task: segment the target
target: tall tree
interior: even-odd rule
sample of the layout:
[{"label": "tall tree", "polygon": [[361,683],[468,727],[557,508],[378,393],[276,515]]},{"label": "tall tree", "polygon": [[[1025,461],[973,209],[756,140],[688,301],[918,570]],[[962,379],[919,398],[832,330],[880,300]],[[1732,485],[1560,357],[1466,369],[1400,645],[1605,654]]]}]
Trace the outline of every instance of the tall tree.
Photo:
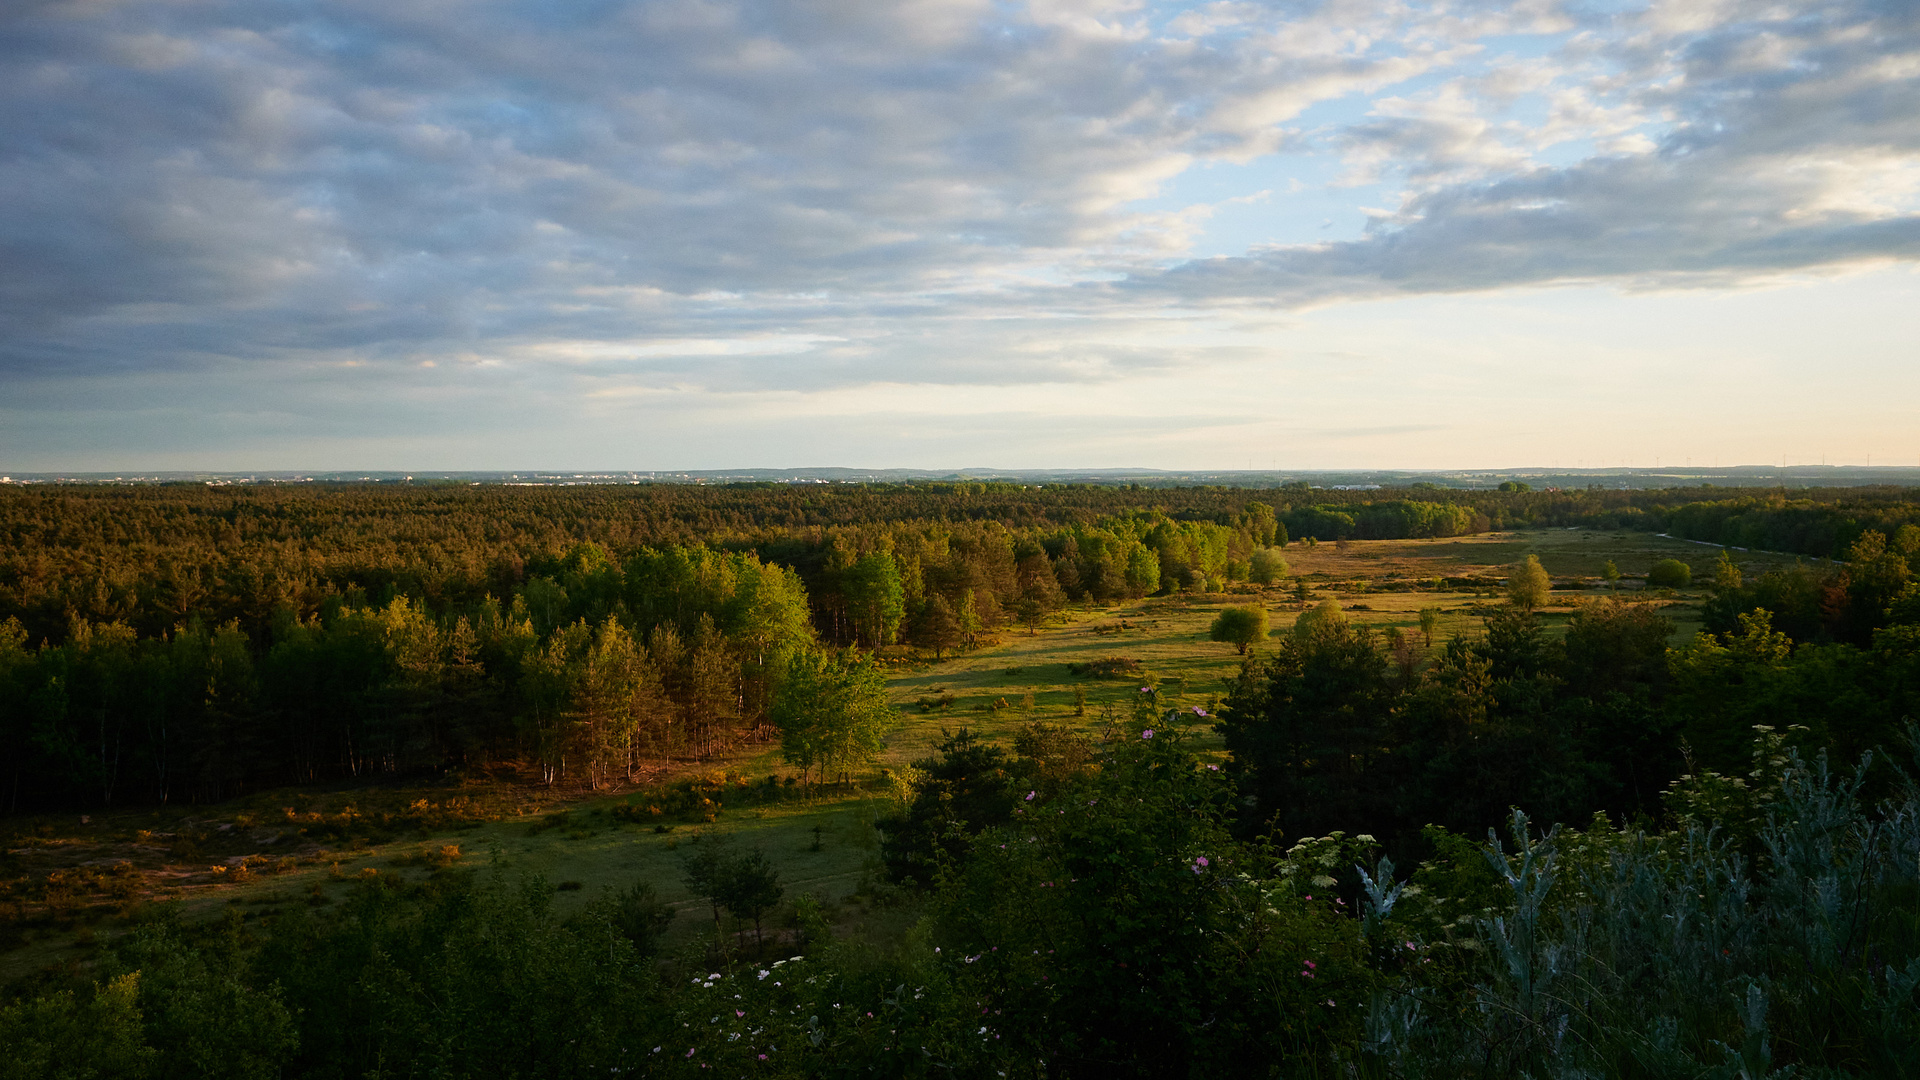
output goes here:
[{"label": "tall tree", "polygon": [[961,624],[945,597],[936,592],[929,597],[920,614],[916,634],[918,642],[934,651],[935,659],[940,660],[944,652],[953,648],[961,639]]},{"label": "tall tree", "polygon": [[749,920],[754,924],[757,954],[764,957],[764,941],[762,935],[762,916],[778,904],[784,892],[779,875],[761,849],[741,853],[722,868],[720,900],[734,917]]},{"label": "tall tree", "polygon": [[894,643],[904,612],[904,591],[899,573],[891,554],[883,551],[869,553],[858,558],[843,576],[843,593],[858,639],[872,649]]},{"label": "tall tree", "polygon": [[856,649],[834,656],[818,652],[795,653],[773,701],[773,719],[780,732],[783,760],[801,767],[804,774],[844,776],[856,765],[871,761],[881,748],[883,734],[896,716],[888,702],[884,673]]},{"label": "tall tree", "polygon": [[689,737],[703,755],[710,755],[733,744],[742,715],[741,670],[737,659],[709,616],[703,613],[700,617],[688,659],[687,695],[685,703],[689,726]]},{"label": "tall tree", "polygon": [[976,645],[978,636],[984,627],[976,602],[975,593],[971,590],[963,590],[961,597],[961,602],[957,614],[958,627],[961,640],[967,648],[972,648]]},{"label": "tall tree", "polygon": [[1370,629],[1349,624],[1335,608],[1303,614],[1293,634],[1281,639],[1273,656],[1243,677],[1217,723],[1232,757],[1229,768],[1247,798],[1242,825],[1255,832],[1273,821],[1290,836],[1317,835],[1367,816],[1370,793],[1364,777],[1384,746],[1395,693],[1383,655]]},{"label": "tall tree", "polygon": [[1126,586],[1130,595],[1138,597],[1157,591],[1160,587],[1162,579],[1161,561],[1151,548],[1136,544],[1128,553],[1124,572]]},{"label": "tall tree", "polygon": [[590,787],[602,787],[615,767],[629,766],[636,733],[636,690],[644,655],[616,617],[610,615],[595,632],[592,646],[580,660],[575,680],[573,709],[587,756]]},{"label": "tall tree", "polygon": [[1422,636],[1423,644],[1426,648],[1432,648],[1439,627],[1441,611],[1437,606],[1423,606],[1418,613],[1418,626]]}]

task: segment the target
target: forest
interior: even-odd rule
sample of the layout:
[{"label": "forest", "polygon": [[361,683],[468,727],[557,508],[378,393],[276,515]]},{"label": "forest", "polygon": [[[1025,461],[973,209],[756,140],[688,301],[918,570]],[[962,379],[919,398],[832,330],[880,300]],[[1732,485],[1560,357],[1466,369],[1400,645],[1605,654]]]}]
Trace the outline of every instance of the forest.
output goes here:
[{"label": "forest", "polygon": [[[1722,593],[1715,630],[1757,606],[1797,640],[1867,643],[1920,543],[1920,507],[1894,492],[1852,490],[1798,498],[1688,499],[1703,492],[1557,492],[1412,490],[1384,500],[1371,492],[950,485],[826,487],[757,484],[607,488],[217,488],[202,486],[0,489],[0,729],[8,809],[224,798],[258,786],[524,762],[548,781],[633,772],[647,761],[710,757],[766,729],[770,671],[796,648],[903,645],[941,655],[1003,625],[1032,624],[1065,605],[1272,581],[1273,553],[1293,541],[1443,537],[1517,526],[1670,529],[1687,538],[1822,556],[1849,552],[1871,533],[1882,548],[1838,573],[1804,569]],[[585,702],[608,663],[648,690],[614,719]]]},{"label": "forest", "polygon": [[[580,799],[633,790],[612,816],[670,841],[668,786],[773,746],[813,798],[874,799],[874,858],[862,894],[874,931],[841,923],[722,833],[696,832],[678,858],[714,932],[670,946],[675,913],[645,878],[562,912],[538,875],[442,858],[413,879],[371,873],[252,920],[237,907],[212,920],[154,904],[88,961],[15,980],[0,997],[0,1076],[702,1075],[1751,1077],[1916,1075],[1920,992],[1920,492],[1888,488],[1783,492],[1229,489],[965,484],[614,487],[0,487],[0,741],[10,819],[205,806],[245,797],[399,784],[504,785]],[[924,719],[887,703],[887,681],[1121,610],[1158,613],[1198,602],[1220,612],[1213,636],[1246,654],[1215,693],[1115,664],[1118,691],[1079,727],[1033,719],[997,740],[923,696]],[[1491,574],[1310,582],[1289,567],[1320,550],[1555,529],[1705,542],[1692,565],[1553,577],[1531,556]],[[932,754],[871,780],[882,736],[911,723],[940,726]],[[54,883],[8,863],[10,917],[50,910]],[[1408,596],[1406,625],[1371,618],[1368,589]],[[1469,597],[1472,625],[1442,623],[1440,594]],[[798,798],[771,778],[729,804]],[[1669,603],[1697,608],[1699,632],[1680,637]],[[1743,571],[1742,549],[1802,556]]]}]

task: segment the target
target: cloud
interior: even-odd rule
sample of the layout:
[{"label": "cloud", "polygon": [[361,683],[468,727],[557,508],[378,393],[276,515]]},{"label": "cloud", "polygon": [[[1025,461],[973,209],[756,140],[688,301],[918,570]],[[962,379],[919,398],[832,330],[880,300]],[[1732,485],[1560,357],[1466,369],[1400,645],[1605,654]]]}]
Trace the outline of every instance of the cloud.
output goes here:
[{"label": "cloud", "polygon": [[1732,285],[1798,270],[1920,257],[1920,42],[1911,10],[1835,4],[1763,9],[1748,18],[1706,24],[1666,5],[1621,21],[1618,41],[1599,52],[1614,68],[1591,83],[1621,85],[1622,106],[1561,109],[1548,126],[1564,127],[1572,113],[1584,111],[1594,135],[1620,136],[1622,114],[1665,115],[1664,131],[1638,152],[1598,153],[1563,167],[1537,164],[1480,119],[1456,83],[1422,103],[1389,100],[1375,117],[1341,132],[1342,144],[1363,169],[1398,168],[1410,183],[1404,202],[1357,242],[1282,247],[1140,275],[1124,291],[1173,295],[1188,303],[1255,301],[1285,305],[1408,293],[1461,292],[1570,281],[1613,281],[1633,288]]},{"label": "cloud", "polygon": [[[1124,382],[1272,353],[1266,338],[1196,330],[1218,312],[1583,281],[1635,288],[1742,284],[1785,272],[1920,256],[1920,37],[1912,5],[1863,1],[1762,6],[1669,0],[1615,13],[1581,4],[1355,0],[1292,2],[649,0],[588,5],[351,0],[301,5],[52,1],[8,5],[0,29],[0,385],[38,389],[64,378],[107,398],[170,372],[216,374],[243,413],[296,383],[322,408],[353,411],[368,370],[429,371],[474,393],[579,400],[709,389],[757,393],[871,385],[1003,386]],[[1330,197],[1382,208],[1356,239],[1301,245],[1249,230],[1232,257],[1192,259],[1195,237],[1261,198],[1258,221],[1302,214],[1301,235],[1315,235]],[[1259,174],[1245,188],[1178,195],[1214,166]],[[1302,193],[1285,169],[1329,161],[1339,181]]]},{"label": "cloud", "polygon": [[1012,13],[968,0],[908,4],[766,3],[682,0],[599,6],[560,18],[545,4],[459,6],[385,1],[285,7],[250,4],[44,4],[14,13],[0,60],[0,89],[8,103],[0,187],[9,208],[0,242],[0,300],[21,350],[97,316],[166,322],[175,308],[224,327],[240,353],[283,345],[267,326],[322,347],[499,333],[502,317],[531,332],[580,288],[641,285],[683,296],[710,290],[895,294],[983,287],[1178,254],[1178,230],[1126,207],[1200,159],[1270,149],[1283,135],[1273,125],[1316,100],[1417,73],[1424,62],[1347,43],[1329,55],[1324,30],[1357,14],[1356,31],[1406,29],[1404,16],[1343,10],[1288,21],[1267,9],[1264,34],[1237,25],[1220,40],[1163,37],[1130,5],[1036,4]]}]

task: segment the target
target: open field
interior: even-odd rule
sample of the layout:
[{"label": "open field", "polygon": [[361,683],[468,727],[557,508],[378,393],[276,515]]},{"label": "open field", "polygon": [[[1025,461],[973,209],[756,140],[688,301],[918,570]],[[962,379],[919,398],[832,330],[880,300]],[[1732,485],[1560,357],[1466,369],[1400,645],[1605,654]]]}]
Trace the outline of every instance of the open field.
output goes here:
[{"label": "open field", "polygon": [[[1331,542],[1310,548],[1296,543],[1285,550],[1294,573],[1323,580],[1369,579],[1382,584],[1440,576],[1502,575],[1506,567],[1530,554],[1537,555],[1558,585],[1578,579],[1597,587],[1604,564],[1611,559],[1629,580],[1641,578],[1656,560],[1676,558],[1692,566],[1696,581],[1709,577],[1721,550],[1714,546],[1645,533],[1568,528],[1502,532],[1433,540],[1352,541],[1344,551]],[[1749,575],[1795,564],[1799,557],[1761,552],[1734,552],[1736,560]]]},{"label": "open field", "polygon": [[[539,875],[556,889],[556,910],[570,912],[607,887],[645,880],[680,911],[668,948],[702,934],[709,914],[681,882],[680,859],[697,836],[717,830],[768,853],[792,897],[811,892],[848,926],[872,917],[870,886],[878,877],[872,819],[886,811],[889,785],[882,779],[851,790],[826,787],[812,799],[790,785],[765,805],[731,805],[714,824],[621,819],[616,807],[647,805],[647,788],[587,795],[493,782],[273,791],[215,806],[17,819],[7,824],[5,877],[67,878],[60,889],[0,895],[16,917],[0,944],[0,981],[89,954],[145,901],[177,899],[189,915],[206,916],[233,904],[245,913],[291,903],[326,904],[365,874],[423,877],[441,866],[499,864],[511,875]],[[1698,632],[1699,588],[1646,597],[1636,580],[1657,558],[1678,558],[1694,567],[1696,582],[1710,575],[1716,549],[1643,534],[1553,530],[1422,541],[1378,541],[1286,549],[1294,578],[1263,590],[1244,585],[1234,594],[1163,597],[1061,613],[1036,633],[1004,628],[998,641],[971,653],[901,664],[891,684],[900,719],[877,766],[894,770],[931,754],[944,732],[964,726],[1005,745],[1031,720],[1063,725],[1097,736],[1150,678],[1166,704],[1212,706],[1241,664],[1232,646],[1207,641],[1208,626],[1222,607],[1258,602],[1268,608],[1274,634],[1284,634],[1303,607],[1337,598],[1359,623],[1417,634],[1418,612],[1428,606],[1442,611],[1440,639],[1478,631],[1477,607],[1494,601],[1505,565],[1535,553],[1555,579],[1553,601],[1541,614],[1553,633],[1581,602],[1601,596],[1600,569],[1611,558],[1627,577],[1625,593],[1659,602],[1677,623],[1676,644]],[[790,775],[774,745],[763,744],[734,759],[693,769],[763,779]],[[1066,666],[1115,657],[1139,661],[1143,674],[1129,678],[1078,678]],[[1742,552],[1738,558],[1749,575],[1794,562],[1789,557]],[[1200,725],[1200,748],[1219,753],[1218,737]]]}]

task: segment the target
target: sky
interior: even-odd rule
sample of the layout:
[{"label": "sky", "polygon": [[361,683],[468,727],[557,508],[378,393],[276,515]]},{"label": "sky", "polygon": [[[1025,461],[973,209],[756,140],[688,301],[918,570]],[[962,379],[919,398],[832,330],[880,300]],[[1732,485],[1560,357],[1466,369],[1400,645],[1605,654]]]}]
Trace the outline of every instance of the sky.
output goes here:
[{"label": "sky", "polygon": [[962,468],[1341,469],[1788,463],[1920,465],[1920,6],[1911,1],[1142,2],[1138,0],[569,0],[10,0],[0,7],[0,470]]}]

